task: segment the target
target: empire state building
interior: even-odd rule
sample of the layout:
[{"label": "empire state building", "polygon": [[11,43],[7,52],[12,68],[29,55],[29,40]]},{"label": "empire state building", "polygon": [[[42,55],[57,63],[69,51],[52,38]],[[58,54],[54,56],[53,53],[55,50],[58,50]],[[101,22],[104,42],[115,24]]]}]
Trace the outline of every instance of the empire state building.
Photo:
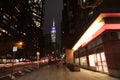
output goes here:
[{"label": "empire state building", "polygon": [[53,18],[53,25],[51,31],[51,39],[52,43],[56,43],[56,33],[55,22]]}]

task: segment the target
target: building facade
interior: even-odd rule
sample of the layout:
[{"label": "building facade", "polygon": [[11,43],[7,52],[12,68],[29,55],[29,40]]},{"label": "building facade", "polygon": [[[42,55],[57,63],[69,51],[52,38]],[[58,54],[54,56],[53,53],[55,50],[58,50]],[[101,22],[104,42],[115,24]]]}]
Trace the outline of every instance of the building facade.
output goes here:
[{"label": "building facade", "polygon": [[34,55],[34,51],[38,51],[36,50],[42,51],[43,45],[43,33],[42,31],[44,19],[44,0],[14,0],[10,1],[6,0],[1,0],[0,3],[0,34],[0,50],[1,54],[0,57],[5,58],[6,58],[7,54],[11,53],[5,51],[11,51],[13,46],[15,42],[22,41],[24,43],[23,48],[24,49],[23,53],[22,53],[17,55],[19,55],[19,57],[24,57],[20,55],[22,55],[23,54],[24,56],[25,57],[29,58],[29,57]]},{"label": "building facade", "polygon": [[[73,42],[73,44],[70,53],[70,48],[68,47],[67,46],[71,46],[66,44],[66,61],[68,63],[74,63],[80,65],[81,67],[100,72],[106,73],[108,74],[116,77],[120,77],[120,67],[119,63],[120,53],[119,48],[120,50],[120,38],[119,40],[120,32],[120,12],[119,0],[114,1],[112,0],[106,1],[108,0],[87,0],[89,1],[81,0],[77,0],[73,2],[71,0],[71,5],[67,0],[63,0],[65,1],[65,6],[69,6],[67,8],[65,7],[63,11],[64,12],[63,15],[63,29],[64,31],[68,29],[68,31],[69,33],[65,32],[64,32],[66,37],[66,35],[68,36],[66,42],[69,44]],[[71,42],[72,41],[68,41],[71,37],[72,36],[68,34],[71,32],[71,30],[72,30],[74,34],[73,39],[75,39]],[[66,17],[68,18],[64,19],[64,15],[69,14],[67,13],[72,12],[72,18],[68,16]],[[66,21],[70,22],[70,24],[67,24]],[[74,13],[75,9],[77,13],[76,14]],[[74,5],[74,8],[72,4],[76,5],[76,8]],[[68,9],[71,8],[73,9]],[[116,4],[113,4],[114,3]],[[63,41],[64,43],[64,40]],[[74,58],[71,58],[72,57]]]},{"label": "building facade", "polygon": [[[105,18],[104,21],[105,21],[104,23],[102,22],[101,28],[98,23],[97,25],[93,27],[93,31],[90,31],[89,31],[91,27],[92,30],[92,26],[90,26],[80,39],[79,48],[74,52],[75,58],[75,64],[77,64],[81,65],[81,67],[93,70],[98,71],[109,74],[110,75],[118,77],[120,76],[119,66],[120,50],[119,52],[120,46],[120,37],[119,39],[120,33],[120,23],[116,21],[117,22],[114,22],[115,20],[112,22],[113,18],[116,17],[120,17],[120,13],[103,13],[105,14],[101,14],[98,18],[102,15],[107,15],[100,19],[100,20],[104,20],[102,19]],[[109,19],[105,19],[112,15],[112,18],[109,24],[108,20],[109,22]],[[83,39],[85,38],[85,39],[83,42],[82,39]],[[88,30],[88,34],[87,33]],[[97,29],[98,28],[100,29]],[[96,30],[98,31],[95,31]],[[93,35],[92,33],[93,32]],[[92,36],[89,36],[90,35]]]},{"label": "building facade", "polygon": [[51,41],[52,43],[56,43],[56,31],[55,20],[53,18],[53,23],[51,31]]}]

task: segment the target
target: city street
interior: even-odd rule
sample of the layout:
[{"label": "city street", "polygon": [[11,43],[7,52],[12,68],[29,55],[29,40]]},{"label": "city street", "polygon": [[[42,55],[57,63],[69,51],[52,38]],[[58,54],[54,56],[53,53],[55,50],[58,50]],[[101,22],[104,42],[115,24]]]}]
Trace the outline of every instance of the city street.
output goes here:
[{"label": "city street", "polygon": [[69,70],[66,66],[62,65],[59,67],[54,66],[56,65],[47,65],[45,66],[40,68],[40,69],[33,72],[29,74],[27,74],[17,79],[20,80],[120,80],[120,79],[112,77],[108,75],[100,73],[87,70],[83,69],[82,68],[80,72],[73,72],[69,71]]},{"label": "city street", "polygon": [[[8,63],[4,65],[5,64],[0,64],[1,69],[0,72],[0,80],[10,80],[11,79],[11,75],[12,73],[15,78],[16,78],[20,77],[25,74],[28,73],[29,73],[37,69],[38,67],[38,65],[36,61],[32,62],[24,62],[14,63],[14,66],[12,66],[12,63]],[[41,61],[39,61],[39,66],[41,67],[46,64],[44,61],[44,63]],[[13,72],[12,70],[13,68]]]}]

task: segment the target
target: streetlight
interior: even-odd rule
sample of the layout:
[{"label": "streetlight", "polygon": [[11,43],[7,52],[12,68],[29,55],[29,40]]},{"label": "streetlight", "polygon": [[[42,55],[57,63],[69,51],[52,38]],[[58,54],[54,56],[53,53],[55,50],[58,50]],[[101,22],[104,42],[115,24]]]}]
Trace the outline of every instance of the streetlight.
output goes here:
[{"label": "streetlight", "polygon": [[16,45],[18,48],[22,48],[23,42],[21,40],[20,42],[16,43]]},{"label": "streetlight", "polygon": [[40,53],[38,52],[36,53],[37,57],[37,62],[38,68],[39,70],[39,63]]},{"label": "streetlight", "polygon": [[19,45],[23,45],[23,42],[19,42]]}]

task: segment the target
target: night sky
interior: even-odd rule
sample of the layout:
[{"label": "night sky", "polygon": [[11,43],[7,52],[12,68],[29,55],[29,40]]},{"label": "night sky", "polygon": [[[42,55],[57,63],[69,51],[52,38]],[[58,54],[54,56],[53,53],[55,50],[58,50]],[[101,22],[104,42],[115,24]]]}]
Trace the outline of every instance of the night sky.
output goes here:
[{"label": "night sky", "polygon": [[44,23],[44,27],[43,28],[44,34],[50,34],[50,31],[52,26],[53,18],[54,18],[56,26],[57,36],[57,41],[59,45],[61,41],[60,39],[62,38],[60,38],[61,32],[61,28],[60,28],[62,16],[63,4],[63,0],[45,0],[45,17],[44,21],[45,19]]}]

